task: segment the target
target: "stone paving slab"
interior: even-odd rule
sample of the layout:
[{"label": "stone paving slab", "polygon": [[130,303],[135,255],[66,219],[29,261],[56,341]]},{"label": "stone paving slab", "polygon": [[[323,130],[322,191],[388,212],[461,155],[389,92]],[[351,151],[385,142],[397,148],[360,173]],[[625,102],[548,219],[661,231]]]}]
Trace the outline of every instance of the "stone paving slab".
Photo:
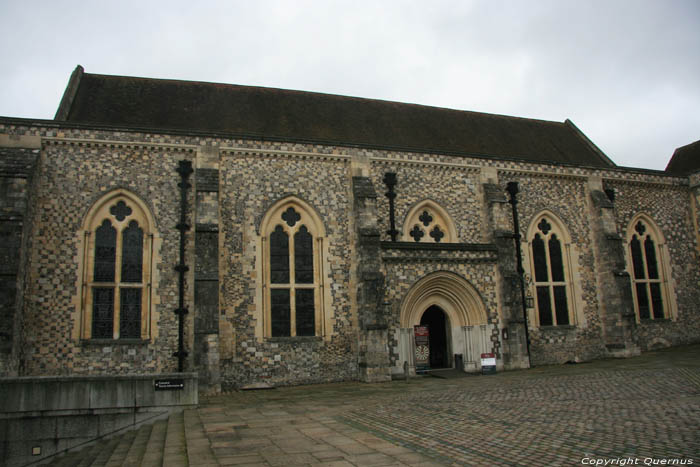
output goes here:
[{"label": "stone paving slab", "polygon": [[346,383],[239,392],[202,399],[198,414],[214,455],[220,465],[309,466],[424,466],[442,465],[507,466],[597,465],[665,465],[700,464],[700,344],[650,353],[633,359],[611,360],[573,365],[551,366],[497,374],[453,379],[422,378],[379,384]]}]

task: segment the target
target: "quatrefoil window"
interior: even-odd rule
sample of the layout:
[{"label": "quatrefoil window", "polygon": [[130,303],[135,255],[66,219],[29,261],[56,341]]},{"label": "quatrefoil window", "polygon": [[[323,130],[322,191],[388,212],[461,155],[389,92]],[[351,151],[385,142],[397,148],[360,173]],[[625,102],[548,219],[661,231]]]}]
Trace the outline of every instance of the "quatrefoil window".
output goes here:
[{"label": "quatrefoil window", "polygon": [[424,226],[428,227],[433,220],[433,218],[427,211],[423,211],[423,212],[419,218],[419,219],[423,224]]},{"label": "quatrefoil window", "polygon": [[551,224],[548,223],[546,219],[543,218],[538,224],[537,226],[541,232],[545,235],[549,234],[548,233],[552,228]]},{"label": "quatrefoil window", "polygon": [[294,208],[290,206],[281,216],[284,221],[286,222],[289,227],[293,227],[301,218],[301,215],[297,212],[296,212]]},{"label": "quatrefoil window", "polygon": [[413,229],[410,231],[409,235],[414,238],[415,242],[420,242],[421,239],[425,234],[421,228],[417,225],[414,225]]},{"label": "quatrefoil window", "polygon": [[635,231],[641,236],[643,236],[646,230],[646,228],[642,222],[640,220],[635,226]]},{"label": "quatrefoil window", "polygon": [[132,214],[132,209],[128,206],[127,206],[125,202],[120,200],[118,203],[110,208],[110,212],[117,220],[121,222],[128,216]]},{"label": "quatrefoil window", "polygon": [[445,234],[437,225],[431,230],[430,234],[430,238],[431,236],[435,241],[436,242],[440,242],[441,240],[445,235]]},{"label": "quatrefoil window", "polygon": [[445,210],[435,202],[427,200],[418,203],[410,209],[405,218],[403,226],[403,233],[402,240],[409,241],[432,243],[442,242],[449,243],[456,241],[456,235],[454,224]]}]

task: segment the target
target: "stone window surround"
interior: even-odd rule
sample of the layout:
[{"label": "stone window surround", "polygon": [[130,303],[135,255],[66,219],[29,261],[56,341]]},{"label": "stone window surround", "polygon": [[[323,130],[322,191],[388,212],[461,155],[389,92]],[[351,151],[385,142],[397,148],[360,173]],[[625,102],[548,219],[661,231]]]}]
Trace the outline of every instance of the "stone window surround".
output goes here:
[{"label": "stone window surround", "polygon": [[[161,239],[155,228],[156,224],[150,209],[139,197],[127,190],[119,188],[102,195],[88,211],[78,235],[78,275],[77,288],[79,292],[75,298],[74,327],[72,337],[86,344],[140,344],[149,342],[157,336],[157,317],[156,306],[159,301],[154,293],[152,284],[156,283],[157,268],[152,267],[161,259],[159,254]],[[95,231],[104,219],[108,219],[117,230],[117,245],[115,265],[118,272],[121,267],[121,233],[131,221],[136,220],[143,231],[142,282],[127,286],[141,288],[141,323],[140,339],[119,339],[119,294],[115,292],[114,311],[114,339],[92,339],[92,292],[95,246]],[[109,210],[121,200],[131,208],[132,212],[120,221]],[[117,291],[120,287],[120,282],[116,281],[113,285]]]},{"label": "stone window surround", "polygon": [[[329,339],[333,324],[329,315],[330,305],[329,301],[327,272],[329,268],[326,260],[329,256],[327,239],[324,225],[315,209],[299,198],[288,195],[271,205],[262,219],[258,230],[257,247],[261,254],[256,256],[256,268],[258,272],[257,291],[256,295],[258,306],[256,306],[255,335],[258,340],[268,340],[274,342],[294,341],[299,339],[314,340],[320,337]],[[271,317],[270,290],[275,287],[290,288],[290,285],[271,285],[270,280],[270,259],[269,236],[279,224],[290,237],[290,244],[293,243],[294,234],[304,224],[313,237],[313,255],[314,269],[313,284],[303,284],[302,288],[313,288],[315,304],[314,311],[315,336],[294,336],[295,326],[293,301],[291,304],[291,337],[271,337]],[[301,216],[294,226],[289,226],[280,216],[291,207]],[[290,267],[294,261],[290,258]]]},{"label": "stone window surround", "polygon": [[[677,309],[675,297],[675,291],[671,277],[671,272],[670,257],[665,239],[661,231],[651,217],[643,213],[639,213],[631,219],[626,230],[626,239],[625,252],[628,271],[630,275],[630,283],[635,312],[635,319],[637,323],[644,323],[658,321],[660,322],[677,321]],[[646,319],[640,319],[639,310],[635,288],[636,281],[634,277],[634,270],[630,248],[630,244],[632,237],[636,234],[635,227],[640,220],[643,223],[654,241],[657,262],[664,310],[663,309],[664,317],[653,319],[653,313],[650,312],[650,318]]]},{"label": "stone window surround", "polygon": [[[437,203],[431,200],[424,200],[417,203],[409,210],[404,219],[401,241],[419,243],[435,243],[435,241],[430,235],[430,231],[437,226],[444,234],[439,243],[453,243],[457,241],[457,236],[455,227],[451,217],[444,208]],[[424,234],[418,242],[410,234],[411,230],[417,225]],[[427,227],[420,218],[425,210],[433,218]]]},{"label": "stone window surround", "polygon": [[[535,215],[529,225],[524,242],[522,242],[522,250],[524,258],[523,265],[526,270],[526,293],[533,298],[534,306],[528,310],[528,317],[529,327],[544,330],[554,328],[571,329],[579,327],[585,327],[586,322],[583,310],[585,305],[582,299],[581,277],[578,265],[579,261],[578,247],[573,242],[569,233],[564,224],[557,215],[548,210],[543,210]],[[544,217],[551,226],[551,232],[556,234],[561,243],[566,288],[567,304],[569,316],[569,323],[565,325],[540,326],[536,289],[536,285],[534,281],[534,261],[532,255],[532,241],[539,230],[538,225]],[[554,307],[551,311],[554,315]]]}]

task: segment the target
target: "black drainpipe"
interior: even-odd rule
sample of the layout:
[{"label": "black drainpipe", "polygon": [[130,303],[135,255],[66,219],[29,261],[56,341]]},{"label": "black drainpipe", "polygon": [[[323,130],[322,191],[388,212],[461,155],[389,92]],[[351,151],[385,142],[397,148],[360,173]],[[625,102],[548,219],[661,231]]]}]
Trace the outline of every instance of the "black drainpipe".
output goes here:
[{"label": "black drainpipe", "polygon": [[389,199],[390,230],[386,231],[391,237],[391,242],[396,242],[398,233],[395,226],[395,213],[394,200],[396,197],[396,193],[394,192],[394,188],[397,182],[396,173],[388,172],[384,176],[383,182],[387,185],[388,191],[386,195]]},{"label": "black drainpipe", "polygon": [[180,174],[181,180],[179,184],[181,197],[180,208],[181,213],[180,220],[176,227],[180,232],[180,259],[179,264],[175,266],[175,270],[179,273],[179,307],[174,311],[178,316],[178,350],[172,355],[178,358],[178,372],[183,372],[184,360],[188,354],[184,349],[184,318],[188,311],[184,304],[184,287],[185,273],[190,269],[185,263],[186,232],[191,228],[186,222],[187,200],[187,191],[191,186],[188,181],[189,176],[193,171],[191,161],[181,160],[176,171]]},{"label": "black drainpipe", "polygon": [[524,270],[522,262],[521,249],[521,237],[519,225],[517,206],[517,200],[516,196],[519,191],[518,184],[517,182],[508,182],[506,190],[510,195],[510,199],[509,203],[512,205],[513,227],[514,232],[513,235],[515,242],[517,266],[517,272],[519,276],[520,282],[521,299],[523,314],[525,334],[526,344],[526,350],[529,360],[530,354],[530,343],[528,327],[528,322],[527,309],[525,297],[525,289]]}]

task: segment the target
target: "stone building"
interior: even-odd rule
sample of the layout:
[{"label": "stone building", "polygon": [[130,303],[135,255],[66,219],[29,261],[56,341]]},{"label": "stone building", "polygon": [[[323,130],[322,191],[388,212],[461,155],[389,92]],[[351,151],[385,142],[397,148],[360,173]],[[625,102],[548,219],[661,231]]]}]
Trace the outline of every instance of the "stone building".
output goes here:
[{"label": "stone building", "polygon": [[[196,371],[212,389],[354,380],[383,381],[416,368],[418,358],[425,358],[431,367],[480,371],[482,353],[494,353],[499,370],[635,354],[653,348],[700,341],[700,270],[698,266],[700,182],[698,142],[677,150],[666,172],[618,167],[570,121],[552,122],[349,97],[254,87],[88,74],[79,66],[71,77],[54,121],[0,117],[0,207],[1,263],[0,375],[81,375]],[[415,347],[414,326],[428,326],[429,344]]]}]

